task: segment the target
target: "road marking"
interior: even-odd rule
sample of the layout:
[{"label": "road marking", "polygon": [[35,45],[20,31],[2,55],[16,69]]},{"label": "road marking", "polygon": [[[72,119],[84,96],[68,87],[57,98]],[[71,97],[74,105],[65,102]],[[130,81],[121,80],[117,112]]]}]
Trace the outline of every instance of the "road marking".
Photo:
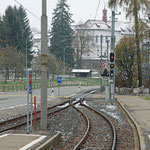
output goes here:
[{"label": "road marking", "polygon": [[[0,98],[8,97],[12,97],[15,96],[13,97],[22,96],[28,96],[26,95],[22,94],[24,95],[0,95]],[[40,95],[37,95],[37,97],[40,97]]]},{"label": "road marking", "polygon": [[8,135],[9,134],[3,134],[5,135],[1,135],[0,138],[2,138]]},{"label": "road marking", "polygon": [[20,96],[24,97],[28,95],[0,95],[0,98],[12,97],[16,97]]},{"label": "road marking", "polygon": [[69,96],[71,97],[75,95],[77,94],[73,94],[71,95]]},{"label": "road marking", "polygon": [[21,107],[26,105],[28,104],[19,104],[21,105],[12,106],[4,108],[1,108],[0,110],[10,109],[18,107]]}]

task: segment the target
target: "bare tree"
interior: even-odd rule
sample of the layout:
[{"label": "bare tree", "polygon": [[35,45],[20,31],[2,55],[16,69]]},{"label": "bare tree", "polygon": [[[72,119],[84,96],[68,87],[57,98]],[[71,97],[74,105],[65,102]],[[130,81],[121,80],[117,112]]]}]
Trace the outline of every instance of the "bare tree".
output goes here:
[{"label": "bare tree", "polygon": [[75,59],[77,64],[77,68],[80,68],[81,70],[82,66],[82,58],[84,54],[90,54],[88,53],[92,52],[89,46],[89,42],[91,37],[89,32],[88,31],[87,29],[86,31],[86,25],[80,22],[80,25],[77,26],[75,31],[74,36],[73,45],[75,49],[74,55],[74,59]]},{"label": "bare tree", "polygon": [[24,57],[25,58],[23,54],[22,53],[17,51],[16,48],[15,48],[11,46],[6,46],[6,48],[0,48],[0,70],[1,70],[3,75],[5,78],[5,84],[9,78],[10,72],[12,70],[23,70],[25,62],[24,59],[25,61]]}]

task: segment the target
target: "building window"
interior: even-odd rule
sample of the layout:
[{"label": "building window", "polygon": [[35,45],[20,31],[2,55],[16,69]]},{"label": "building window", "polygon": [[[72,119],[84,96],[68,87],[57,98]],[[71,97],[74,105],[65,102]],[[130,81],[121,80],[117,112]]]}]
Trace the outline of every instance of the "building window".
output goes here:
[{"label": "building window", "polygon": [[96,35],[96,43],[98,43],[98,35]]}]

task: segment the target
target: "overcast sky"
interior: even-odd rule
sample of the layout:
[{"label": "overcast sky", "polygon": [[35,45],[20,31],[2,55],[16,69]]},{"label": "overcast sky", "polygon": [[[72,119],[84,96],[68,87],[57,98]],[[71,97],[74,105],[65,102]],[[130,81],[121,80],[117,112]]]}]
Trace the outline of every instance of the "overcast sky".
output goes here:
[{"label": "overcast sky", "polygon": [[[95,17],[96,11],[98,4],[99,0],[67,0],[68,5],[69,3],[70,11],[68,11],[72,14],[73,14],[72,18],[75,22],[75,24],[78,24],[81,19],[84,22],[89,19],[94,19]],[[41,6],[42,0],[16,0],[17,1],[20,3],[31,12],[39,18],[41,17]],[[53,9],[55,9],[57,4],[58,0],[47,0],[47,10],[48,20],[48,24],[50,27],[52,17]],[[108,7],[108,0],[100,0],[100,3],[96,19],[102,20],[102,10],[103,10],[105,6],[108,11],[108,20],[111,15],[111,11]],[[19,6],[15,0],[5,0],[0,0],[0,14],[3,15],[5,11],[5,10],[9,5],[14,6],[14,5]],[[40,20],[39,20],[31,14],[28,11],[27,14],[30,22],[30,26],[35,28],[40,29]],[[123,11],[122,12],[120,8],[118,11],[119,12],[120,10],[122,14],[118,16],[117,17],[119,21],[121,21],[126,20],[124,16]]]}]

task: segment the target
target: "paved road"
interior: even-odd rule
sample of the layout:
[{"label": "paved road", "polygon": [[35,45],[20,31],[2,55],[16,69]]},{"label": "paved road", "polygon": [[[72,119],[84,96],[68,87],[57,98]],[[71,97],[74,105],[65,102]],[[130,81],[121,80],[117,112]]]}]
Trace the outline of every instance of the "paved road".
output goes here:
[{"label": "paved road", "polygon": [[[1,93],[0,96],[0,110],[2,109],[9,108],[22,105],[26,105],[27,101],[27,92],[25,91],[19,91],[21,92],[17,92]],[[60,87],[60,96],[69,96],[73,94],[82,90],[84,90],[92,88],[98,88],[98,86],[91,86],[87,87],[83,86],[79,88],[78,86],[72,87],[74,86],[70,87],[72,86],[68,87]],[[33,96],[36,96],[37,98],[37,102],[40,102],[40,91],[41,93],[40,89],[36,89],[38,90],[33,90]],[[49,88],[48,91],[48,99],[49,101],[52,97],[52,88]],[[59,95],[58,92],[58,87],[57,87],[55,88],[54,89],[54,97],[57,97]]]}]

